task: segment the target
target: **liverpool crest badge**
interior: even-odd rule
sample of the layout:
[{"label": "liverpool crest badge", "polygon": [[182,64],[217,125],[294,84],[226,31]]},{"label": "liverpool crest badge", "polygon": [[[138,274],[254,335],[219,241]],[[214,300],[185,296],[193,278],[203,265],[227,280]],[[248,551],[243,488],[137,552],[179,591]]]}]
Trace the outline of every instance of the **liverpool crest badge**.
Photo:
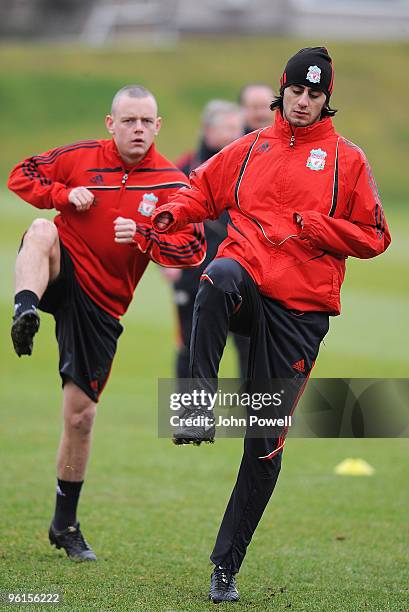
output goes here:
[{"label": "liverpool crest badge", "polygon": [[320,149],[312,149],[309,156],[307,160],[306,166],[312,170],[318,171],[319,170],[324,170],[327,154],[326,152],[319,148]]},{"label": "liverpool crest badge", "polygon": [[153,193],[145,193],[139,205],[138,210],[142,215],[149,217],[152,215],[155,209],[158,199]]},{"label": "liverpool crest badge", "polygon": [[315,66],[309,66],[306,78],[308,80],[312,83],[317,84],[315,83],[320,83],[321,77],[321,70],[318,66],[314,65]]}]

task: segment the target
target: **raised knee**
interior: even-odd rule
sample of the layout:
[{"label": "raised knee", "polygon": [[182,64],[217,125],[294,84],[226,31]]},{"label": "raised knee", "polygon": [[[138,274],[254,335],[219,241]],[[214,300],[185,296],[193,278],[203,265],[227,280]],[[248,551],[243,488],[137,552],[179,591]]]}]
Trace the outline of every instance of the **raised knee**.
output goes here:
[{"label": "raised knee", "polygon": [[217,311],[221,309],[227,308],[231,315],[242,301],[235,279],[230,278],[219,271],[216,275],[212,269],[202,275],[195,304],[210,311]]},{"label": "raised knee", "polygon": [[220,258],[212,261],[207,267],[201,277],[200,287],[207,288],[212,288],[219,289],[227,293],[232,293],[236,292],[241,276],[241,268],[239,264],[233,260],[226,258]]},{"label": "raised knee", "polygon": [[195,309],[197,305],[198,306],[211,310],[216,310],[225,302],[226,296],[225,292],[221,289],[220,289],[208,280],[202,277],[199,287],[197,297],[196,296]]},{"label": "raised knee", "polygon": [[91,400],[90,403],[81,406],[80,410],[73,411],[68,417],[68,423],[71,429],[82,435],[88,435],[91,433],[96,413],[96,406]]},{"label": "raised knee", "polygon": [[24,241],[29,240],[35,240],[39,242],[42,247],[49,249],[54,245],[58,237],[58,232],[56,227],[54,223],[46,219],[38,218],[33,221],[25,235]]}]

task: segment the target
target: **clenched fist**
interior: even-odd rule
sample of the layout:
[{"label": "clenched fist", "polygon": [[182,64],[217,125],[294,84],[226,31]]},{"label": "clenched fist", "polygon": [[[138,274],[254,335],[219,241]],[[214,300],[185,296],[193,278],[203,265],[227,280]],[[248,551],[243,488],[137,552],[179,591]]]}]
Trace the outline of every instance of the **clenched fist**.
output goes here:
[{"label": "clenched fist", "polygon": [[172,222],[173,221],[173,217],[171,213],[167,212],[163,212],[156,216],[156,217],[154,221],[154,226],[157,230],[161,231],[165,231]]},{"label": "clenched fist", "polygon": [[136,223],[131,219],[126,219],[121,217],[117,217],[114,221],[115,242],[120,243],[131,243],[135,234],[136,230]]},{"label": "clenched fist", "polygon": [[94,201],[95,197],[93,193],[84,187],[76,187],[69,192],[68,197],[69,201],[75,206],[77,211],[81,212],[85,212],[90,208]]}]

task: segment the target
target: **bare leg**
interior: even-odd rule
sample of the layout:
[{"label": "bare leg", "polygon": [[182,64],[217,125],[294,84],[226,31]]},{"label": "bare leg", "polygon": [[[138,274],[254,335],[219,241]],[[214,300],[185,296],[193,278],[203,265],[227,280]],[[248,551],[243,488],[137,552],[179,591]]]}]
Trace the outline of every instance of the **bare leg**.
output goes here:
[{"label": "bare leg", "polygon": [[53,223],[45,219],[36,219],[31,225],[24,237],[22,246],[16,260],[15,277],[15,307],[11,335],[15,351],[19,357],[32,354],[33,346],[33,339],[39,328],[40,321],[36,308],[47,287],[48,283],[56,279],[60,271],[60,248],[57,229]]},{"label": "bare leg", "polygon": [[49,282],[56,279],[60,271],[60,249],[57,228],[51,221],[39,218],[34,220],[24,237],[23,244],[21,249],[17,257],[15,271],[15,293],[24,290],[30,290],[41,298]]},{"label": "bare leg", "polygon": [[96,557],[94,553],[80,531],[77,519],[77,508],[88,460],[91,444],[91,434],[96,411],[96,405],[73,381],[69,380],[64,385],[63,411],[64,425],[57,457],[57,469],[58,483],[55,510],[49,533],[50,542],[60,548],[64,548],[69,558],[75,561],[95,561]]},{"label": "bare leg", "polygon": [[96,405],[73,381],[69,380],[64,384],[63,407],[63,415],[64,425],[57,457],[57,468],[58,482],[55,512],[49,533],[50,542],[60,548],[64,548],[69,558],[75,561],[95,561],[96,557],[80,531],[76,516],[76,512],[89,455],[91,444],[91,434],[96,411]]},{"label": "bare leg", "polygon": [[58,478],[62,480],[78,482],[84,479],[87,464],[91,446],[93,424],[96,413],[96,405],[73,381],[67,381],[64,386],[63,405],[63,413],[64,425],[57,457],[57,472]]}]

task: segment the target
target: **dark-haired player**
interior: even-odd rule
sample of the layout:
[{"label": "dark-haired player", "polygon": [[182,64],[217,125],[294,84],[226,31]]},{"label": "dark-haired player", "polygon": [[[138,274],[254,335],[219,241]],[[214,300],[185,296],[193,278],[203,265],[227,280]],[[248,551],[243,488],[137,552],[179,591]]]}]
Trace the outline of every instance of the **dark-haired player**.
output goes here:
[{"label": "dark-haired player", "polygon": [[[336,113],[330,106],[334,75],[332,61],[325,47],[305,48],[289,59],[281,79],[279,95],[271,107],[276,111],[274,125],[251,133],[235,142],[191,174],[192,189],[179,191],[168,204],[156,211],[153,223],[159,232],[177,231],[188,223],[217,218],[226,208],[229,214],[228,236],[202,277],[195,305],[191,346],[191,376],[200,380],[215,380],[229,329],[250,335],[249,380],[288,379],[301,394],[318,354],[320,344],[329,329],[329,315],[340,315],[340,288],[344,278],[346,257],[372,258],[380,254],[389,246],[390,236],[371,168],[363,152],[355,145],[335,131],[331,117]],[[236,601],[238,597],[235,580],[254,532],[274,489],[280,469],[285,436],[267,436],[258,438],[245,437],[243,457],[236,483],[226,510],[211,557],[215,567],[211,580],[210,598],[214,601]],[[177,443],[197,443],[214,438],[215,428],[184,425],[175,435]],[[210,418],[209,412],[198,406],[190,415]]]}]

